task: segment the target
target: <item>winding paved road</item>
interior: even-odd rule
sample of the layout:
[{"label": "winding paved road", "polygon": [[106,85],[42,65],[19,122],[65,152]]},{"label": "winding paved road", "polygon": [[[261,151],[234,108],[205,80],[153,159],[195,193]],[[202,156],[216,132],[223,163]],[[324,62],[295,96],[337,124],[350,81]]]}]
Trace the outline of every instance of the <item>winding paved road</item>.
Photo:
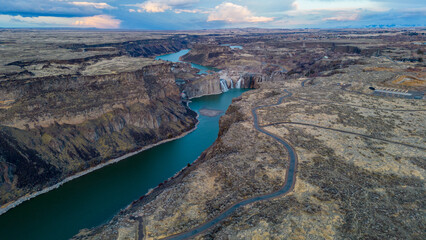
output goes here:
[{"label": "winding paved road", "polygon": [[189,231],[171,236],[163,239],[167,240],[171,239],[176,240],[180,240],[189,238],[194,237],[199,234],[207,230],[218,223],[222,221],[233,213],[237,209],[243,206],[259,201],[272,199],[286,194],[291,191],[294,187],[296,180],[297,155],[293,147],[287,142],[283,139],[263,129],[263,126],[260,126],[258,121],[257,110],[263,108],[275,106],[281,104],[284,98],[292,96],[292,93],[286,90],[284,90],[287,94],[279,99],[276,104],[265,105],[256,107],[252,109],[252,113],[254,120],[254,126],[256,130],[269,136],[273,138],[285,147],[288,152],[289,163],[289,167],[287,169],[285,182],[281,189],[272,193],[263,195],[240,201],[231,206],[225,210],[216,217]]},{"label": "winding paved road", "polygon": [[[312,124],[293,122],[277,122],[264,125],[259,125],[257,110],[278,105],[282,103],[285,98],[292,96],[291,92],[284,90],[288,94],[278,99],[276,104],[265,105],[259,106],[252,109],[252,113],[254,121],[254,126],[256,130],[273,138],[285,147],[288,152],[289,166],[287,169],[286,179],[284,184],[281,189],[272,193],[259,196],[237,202],[222,212],[216,217],[189,231],[164,238],[164,240],[180,240],[194,237],[206,231],[210,228],[227,218],[236,210],[241,207],[259,201],[272,199],[286,194],[293,189],[296,181],[296,172],[298,160],[297,159],[297,155],[293,147],[288,142],[274,134],[264,129],[264,127],[283,124],[289,124],[309,126],[319,128],[355,135],[362,137],[374,139],[386,142],[424,150],[426,150],[426,148],[379,138],[363,134],[337,129],[319,126]],[[405,110],[383,109],[373,108],[351,105],[351,106],[356,107],[367,108],[375,110],[396,111],[404,111],[408,112],[415,111],[426,111],[424,110]],[[302,82],[301,85],[303,88],[309,79]],[[309,99],[298,98],[301,100],[310,101]]]}]

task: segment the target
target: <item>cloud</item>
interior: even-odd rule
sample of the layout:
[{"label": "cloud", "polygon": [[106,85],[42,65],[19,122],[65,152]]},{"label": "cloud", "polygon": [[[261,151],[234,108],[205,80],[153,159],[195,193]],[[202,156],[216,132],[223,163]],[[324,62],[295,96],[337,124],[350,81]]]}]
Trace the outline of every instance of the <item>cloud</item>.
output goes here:
[{"label": "cloud", "polygon": [[337,1],[331,0],[295,0],[292,5],[293,9],[284,12],[284,17],[288,18],[288,23],[301,23],[299,24],[289,24],[291,25],[301,27],[333,27],[333,21],[337,24],[356,24],[362,17],[362,13],[366,11],[378,13],[388,11],[387,7],[381,3],[373,0],[341,0]]},{"label": "cloud", "polygon": [[[198,0],[150,0],[142,3],[136,4],[126,5],[128,6],[132,6],[137,7],[142,11],[138,11],[138,12],[142,12],[157,13],[164,12],[168,10],[172,10],[173,8],[180,7],[186,7],[190,5],[198,2]],[[186,11],[190,11],[192,10],[178,9],[182,12]]]},{"label": "cloud", "polygon": [[29,17],[40,16],[59,16],[63,17],[86,16],[101,15],[104,9],[112,9],[113,7],[105,3],[84,2],[80,2],[51,0],[0,0],[0,14],[17,15]]},{"label": "cloud", "polygon": [[426,20],[426,9],[418,8],[420,9],[393,9],[389,11],[384,12],[380,12],[366,11],[362,12],[358,23],[364,26],[373,25],[384,25],[407,26],[425,26]]},{"label": "cloud", "polygon": [[116,9],[116,7],[113,7],[106,3],[102,3],[86,2],[70,2],[69,4],[75,5],[78,6],[86,6],[93,7],[97,9]]},{"label": "cloud", "polygon": [[266,22],[270,22],[274,20],[274,18],[268,17],[263,17],[255,16],[246,6],[237,5],[229,2],[225,2],[215,7],[214,11],[210,13],[207,20],[208,22],[213,21],[223,21],[231,23],[253,23]]},{"label": "cloud", "polygon": [[0,26],[8,26],[12,25],[16,27],[67,27],[90,28],[111,29],[120,28],[121,20],[113,18],[112,16],[106,15],[99,15],[88,17],[56,17],[48,16],[28,17],[24,17],[20,15],[15,16],[7,15],[0,15]]},{"label": "cloud", "polygon": [[360,16],[358,13],[350,12],[340,12],[342,13],[338,13],[336,16],[323,18],[324,21],[354,21],[359,20]]},{"label": "cloud", "polygon": [[146,12],[156,13],[160,12],[164,12],[167,10],[169,10],[173,8],[165,3],[148,1],[143,3],[138,7]]},{"label": "cloud", "polygon": [[208,13],[210,12],[199,10],[201,9],[175,9],[174,12],[178,14],[183,13]]},{"label": "cloud", "polygon": [[335,1],[313,0],[297,0],[292,3],[294,10],[300,12],[305,11],[315,11],[322,10],[333,11],[353,9],[361,9],[378,10],[382,10],[382,11],[387,9],[384,5],[375,1],[369,0],[343,0]]},{"label": "cloud", "polygon": [[204,29],[232,27],[253,27],[299,28],[310,27],[320,28],[345,27],[361,27],[374,24],[395,25],[409,25],[424,26],[426,21],[426,6],[423,0],[286,0],[268,0],[264,1],[254,0],[16,0],[0,0],[0,27],[87,27],[110,28],[122,27],[132,29]]},{"label": "cloud", "polygon": [[96,15],[98,16],[86,17],[82,18],[74,22],[72,25],[80,27],[90,28],[111,29],[115,29],[120,27],[121,21],[122,20],[115,19],[112,17],[108,15]]}]

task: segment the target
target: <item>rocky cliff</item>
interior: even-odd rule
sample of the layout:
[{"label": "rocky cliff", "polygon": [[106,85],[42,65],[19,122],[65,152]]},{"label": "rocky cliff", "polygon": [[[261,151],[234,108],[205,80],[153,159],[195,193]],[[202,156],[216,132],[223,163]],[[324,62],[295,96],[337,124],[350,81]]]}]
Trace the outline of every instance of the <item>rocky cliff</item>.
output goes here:
[{"label": "rocky cliff", "polygon": [[180,91],[176,85],[174,76],[170,70],[172,64],[158,63],[129,72],[100,75],[71,75],[3,81],[0,87],[0,101],[4,103],[0,109],[0,204],[5,204],[29,193],[35,192],[60,181],[69,176],[111,159],[163,140],[173,138],[193,128],[196,123],[196,114],[184,106],[180,100]]},{"label": "rocky cliff", "polygon": [[188,80],[187,83],[183,85],[182,90],[187,96],[189,98],[202,97],[200,96],[218,94],[222,93],[218,76],[216,75],[208,75],[200,78],[197,78],[192,80]]},{"label": "rocky cliff", "polygon": [[222,93],[220,85],[220,79],[218,74],[212,71],[208,74],[198,74],[199,70],[191,67],[190,63],[184,63],[180,62],[173,64],[172,71],[175,76],[177,85],[178,85],[180,90],[183,94],[185,98],[194,98],[203,96],[208,95],[218,94]]},{"label": "rocky cliff", "polygon": [[225,46],[211,45],[201,44],[197,44],[192,47],[190,52],[182,57],[182,61],[190,62],[206,66],[218,66],[224,64],[223,60],[228,58],[233,55],[233,51],[229,47]]},{"label": "rocky cliff", "polygon": [[201,65],[215,67],[223,70],[219,72],[219,78],[226,80],[229,88],[233,87],[242,88],[258,88],[259,83],[267,81],[274,81],[281,78],[286,71],[281,65],[268,63],[264,62],[265,59],[258,57],[252,49],[245,50],[237,49],[232,49],[228,46],[210,45],[198,45],[193,46],[190,52],[182,57],[182,61],[192,62]]},{"label": "rocky cliff", "polygon": [[[362,63],[377,67],[378,71],[363,71],[365,65],[357,64],[341,69],[340,73],[313,79],[295,79],[277,82],[260,83],[260,88],[243,94],[241,98],[235,100],[220,121],[219,137],[212,146],[204,152],[196,162],[150,193],[137,200],[106,225],[90,230],[83,230],[73,239],[165,239],[176,234],[190,232],[195,228],[217,217],[233,205],[253,198],[270,194],[282,188],[289,174],[289,151],[278,141],[255,128],[254,121],[258,121],[259,127],[289,144],[296,154],[296,182],[293,190],[266,200],[249,203],[239,207],[227,217],[192,238],[197,239],[414,239],[422,239],[423,232],[422,201],[424,197],[425,156],[424,139],[424,100],[415,100],[376,96],[367,92],[370,84],[383,86],[382,79],[394,79],[399,75],[394,72],[383,73],[380,69],[399,69],[400,73],[407,72],[407,66],[373,59]],[[257,119],[253,118],[252,111],[257,112]]]}]

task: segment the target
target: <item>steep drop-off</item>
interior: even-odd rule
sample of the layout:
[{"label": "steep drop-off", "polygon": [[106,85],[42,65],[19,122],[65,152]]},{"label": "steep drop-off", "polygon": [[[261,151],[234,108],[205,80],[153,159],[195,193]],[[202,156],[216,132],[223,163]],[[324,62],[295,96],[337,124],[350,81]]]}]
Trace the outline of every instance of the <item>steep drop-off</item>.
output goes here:
[{"label": "steep drop-off", "polygon": [[3,81],[0,87],[0,101],[9,103],[0,110],[0,204],[5,204],[25,195],[37,191],[54,184],[72,175],[91,167],[154,143],[177,136],[193,128],[196,123],[196,114],[181,103],[179,89],[176,85],[174,76],[170,70],[171,65],[166,63],[144,66],[136,71],[102,75],[74,75]]},{"label": "steep drop-off", "polygon": [[[369,93],[368,85],[383,86],[382,80],[385,76],[394,79],[398,75],[392,72],[364,71],[366,65],[356,64],[340,70],[341,73],[312,79],[302,78],[276,82],[260,83],[260,88],[244,94],[241,98],[234,101],[220,121],[220,130],[218,138],[212,146],[204,152],[194,164],[184,169],[174,178],[132,204],[107,224],[91,230],[83,230],[73,239],[184,239],[176,236],[182,233],[189,233],[190,239],[397,239],[422,239],[424,221],[422,210],[424,195],[424,157],[425,153],[423,131],[424,121],[424,100],[417,100],[377,96]],[[296,182],[293,191],[286,194],[241,206],[224,219],[197,235],[192,234],[193,230],[207,222],[212,222],[233,205],[244,201],[275,192],[284,185],[289,165],[288,152],[278,141],[262,132],[257,131],[255,121],[264,129],[289,143],[297,155]],[[386,60],[377,64],[377,59],[364,59],[366,64],[383,68],[399,66]],[[283,102],[276,101],[286,96]],[[252,117],[255,110],[257,118]]]},{"label": "steep drop-off", "polygon": [[209,45],[201,44],[197,44],[192,47],[190,52],[182,57],[182,60],[186,62],[190,62],[206,66],[217,66],[223,64],[226,59],[233,55],[232,51],[229,47],[225,46]]}]

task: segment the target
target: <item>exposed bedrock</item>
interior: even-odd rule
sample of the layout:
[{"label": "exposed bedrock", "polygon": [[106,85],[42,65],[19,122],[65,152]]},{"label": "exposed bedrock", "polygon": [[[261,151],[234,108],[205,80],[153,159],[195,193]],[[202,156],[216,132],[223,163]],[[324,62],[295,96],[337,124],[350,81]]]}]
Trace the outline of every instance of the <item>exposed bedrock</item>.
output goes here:
[{"label": "exposed bedrock", "polygon": [[133,57],[149,57],[162,54],[179,51],[187,47],[189,43],[189,38],[172,37],[165,39],[148,39],[114,43],[90,44],[92,45],[84,44],[65,44],[58,47],[72,50],[76,52],[111,52],[108,54],[101,54],[89,57],[64,60],[60,60],[28,61],[18,61],[7,64],[9,65],[14,65],[22,67],[38,63],[74,64],[87,62],[88,60],[101,59],[107,57],[113,57],[125,55]]},{"label": "exposed bedrock", "polygon": [[220,85],[220,81],[217,75],[209,75],[202,78],[187,81],[187,83],[182,86],[182,89],[188,98],[193,98],[202,96],[207,95],[219,94],[222,93]]},{"label": "exposed bedrock", "polygon": [[96,76],[65,76],[3,82],[0,88],[0,101],[9,101],[8,107],[0,108],[0,201],[2,205],[26,194],[34,192],[54,184],[69,176],[111,159],[163,140],[175,137],[193,128],[196,123],[196,114],[181,104],[179,89],[176,85],[174,76],[170,70],[170,64],[161,64],[147,66],[133,72]]},{"label": "exposed bedrock", "polygon": [[172,67],[172,71],[176,79],[176,83],[179,87],[179,89],[183,95],[184,98],[190,98],[201,97],[201,96],[218,94],[222,93],[220,86],[220,79],[218,74],[213,72],[213,71],[209,74],[198,74],[199,70],[191,67],[189,63],[178,62],[180,63],[174,63]]},{"label": "exposed bedrock", "polygon": [[[3,64],[0,65],[0,81],[7,81],[13,79],[19,79],[36,78],[48,76],[71,75],[84,75],[85,69],[100,62],[104,61],[117,59],[122,62],[132,62],[138,59],[150,58],[154,56],[170,53],[177,52],[188,47],[191,36],[186,37],[171,37],[163,39],[147,39],[121,42],[105,43],[98,44],[54,43],[48,46],[41,45],[37,42],[33,43],[34,52],[30,52],[25,55],[21,56],[6,55]],[[41,48],[48,48],[41,52],[35,51]]]},{"label": "exposed bedrock", "polygon": [[206,66],[212,66],[223,70],[219,72],[219,78],[226,80],[228,88],[258,88],[258,83],[268,81],[273,81],[282,78],[286,70],[276,64],[268,64],[264,63],[254,55],[252,55],[249,51],[239,50],[233,50],[227,46],[209,45],[195,45],[188,54],[181,57],[183,61],[191,62]]},{"label": "exposed bedrock", "polygon": [[228,70],[222,70],[220,73],[220,79],[224,79],[227,82],[228,88],[246,88],[250,89],[259,88],[259,83],[264,82],[271,81],[275,81],[277,80],[279,76],[283,75],[278,72],[274,72],[269,75],[268,74],[260,73],[243,73],[238,71]]},{"label": "exposed bedrock", "polygon": [[[214,144],[204,152],[192,166],[186,168],[174,178],[162,184],[148,195],[136,201],[113,219],[109,224],[90,230],[83,230],[73,239],[122,239],[126,236],[130,239],[138,239],[138,233],[144,232],[143,239],[161,239],[166,236],[187,230],[211,218],[237,201],[277,190],[282,183],[285,176],[286,152],[270,138],[258,134],[251,123],[250,103],[245,99],[240,97],[234,100],[224,116],[220,120],[220,128],[218,137]],[[264,169],[272,170],[267,174],[261,173]],[[245,140],[244,141],[236,140],[236,138]],[[168,202],[167,199],[174,199]]]},{"label": "exposed bedrock", "polygon": [[[197,161],[170,180],[163,183],[149,194],[135,201],[105,225],[90,230],[84,229],[72,239],[162,239],[175,234],[189,231],[215,217],[237,202],[277,190],[284,183],[288,166],[287,151],[273,139],[255,130],[251,111],[255,106],[275,104],[279,98],[284,96],[282,89],[288,89],[294,94],[277,106],[257,109],[259,123],[268,131],[288,141],[298,153],[297,180],[294,190],[286,195],[241,207],[226,219],[191,239],[410,239],[421,239],[423,231],[421,207],[424,196],[424,165],[418,164],[423,158],[424,151],[418,150],[355,135],[361,131],[369,135],[379,130],[387,138],[396,133],[400,134],[397,141],[408,141],[415,133],[419,138],[423,135],[407,128],[418,129],[424,122],[421,113],[413,113],[413,118],[403,118],[408,114],[376,109],[372,111],[360,102],[374,106],[378,101],[380,107],[403,106],[413,109],[421,108],[423,103],[409,101],[396,103],[391,99],[381,99],[365,94],[355,94],[340,90],[336,83],[356,79],[367,83],[378,82],[380,73],[362,72],[363,65],[344,69],[351,72],[347,75],[334,75],[315,80],[316,84],[301,88],[302,79],[292,82],[270,82],[261,84],[261,88],[246,93],[234,101],[220,121],[219,135],[214,144],[204,152]],[[320,126],[329,126],[333,129],[347,129],[346,133],[304,126],[298,127],[297,122],[311,123]],[[301,100],[309,97],[313,103]],[[286,124],[272,124],[281,121]]]},{"label": "exposed bedrock", "polygon": [[271,80],[271,77],[261,74],[257,74],[245,73],[247,74],[243,74],[237,82],[236,84],[238,85],[238,81],[241,81],[240,85],[241,87],[239,88],[258,88],[258,84],[261,82],[263,82]]},{"label": "exposed bedrock", "polygon": [[182,60],[186,62],[190,62],[206,66],[218,66],[223,65],[225,60],[234,55],[234,52],[230,48],[226,46],[210,45],[205,45],[197,44],[192,47],[190,52],[182,57]]}]

